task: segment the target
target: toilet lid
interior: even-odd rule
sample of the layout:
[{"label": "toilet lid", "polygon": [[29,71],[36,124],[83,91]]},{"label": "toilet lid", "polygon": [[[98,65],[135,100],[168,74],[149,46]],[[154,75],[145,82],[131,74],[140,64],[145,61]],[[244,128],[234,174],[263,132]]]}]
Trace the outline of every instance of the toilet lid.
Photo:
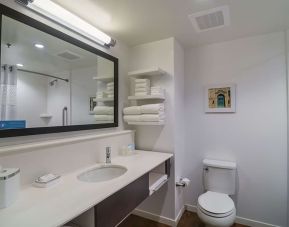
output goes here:
[{"label": "toilet lid", "polygon": [[200,196],[199,196],[198,200],[198,204],[205,210],[211,213],[218,214],[222,214],[227,213],[233,210],[234,208],[234,203],[232,199],[227,195],[222,193],[208,191]]}]

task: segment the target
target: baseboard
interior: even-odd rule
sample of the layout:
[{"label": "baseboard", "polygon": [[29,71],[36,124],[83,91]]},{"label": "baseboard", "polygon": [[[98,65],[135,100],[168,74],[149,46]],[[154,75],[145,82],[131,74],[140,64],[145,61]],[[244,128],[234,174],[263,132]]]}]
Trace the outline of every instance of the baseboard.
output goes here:
[{"label": "baseboard", "polygon": [[154,221],[164,224],[174,227],[176,226],[176,224],[175,220],[165,217],[157,215],[152,213],[137,209],[135,209],[132,213],[138,216]]},{"label": "baseboard", "polygon": [[185,207],[186,210],[194,213],[197,213],[197,207],[193,205],[186,204]]},{"label": "baseboard", "polygon": [[[185,210],[195,213],[197,212],[197,207],[193,205],[186,204],[180,211],[175,220],[165,217],[154,214],[141,210],[136,209],[132,213],[141,217],[145,218],[164,224],[174,227],[176,227],[181,217]],[[237,216],[235,221],[236,223],[254,227],[281,227],[279,226],[270,224],[254,220],[250,219],[244,218]]]},{"label": "baseboard", "polygon": [[255,220],[239,217],[237,215],[235,222],[239,224],[255,227],[281,227],[279,226],[270,224],[262,222],[257,221]]},{"label": "baseboard", "polygon": [[175,220],[175,221],[174,225],[177,226],[182,216],[186,209],[186,208],[184,205],[181,210],[179,212]]}]

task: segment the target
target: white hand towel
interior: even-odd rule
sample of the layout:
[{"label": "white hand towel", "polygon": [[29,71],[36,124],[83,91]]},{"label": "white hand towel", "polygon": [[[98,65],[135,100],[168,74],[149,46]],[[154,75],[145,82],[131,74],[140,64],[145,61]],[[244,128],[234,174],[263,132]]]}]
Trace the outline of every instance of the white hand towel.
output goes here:
[{"label": "white hand towel", "polygon": [[114,82],[109,82],[111,83],[107,83],[107,86],[114,86]]},{"label": "white hand towel", "polygon": [[135,92],[148,92],[151,90],[147,87],[143,87],[145,88],[135,88]]},{"label": "white hand towel", "polygon": [[109,91],[114,91],[114,87],[112,85],[111,87],[107,87],[106,90]]},{"label": "white hand towel", "polygon": [[114,120],[114,116],[112,115],[94,115],[95,120],[98,121],[113,121]]},{"label": "white hand towel", "polygon": [[133,122],[138,121],[136,122],[141,121],[141,115],[124,115],[124,117],[123,117],[125,122]]},{"label": "white hand towel", "polygon": [[114,108],[109,106],[95,106],[93,110],[94,114],[99,115],[112,115],[114,112]]},{"label": "white hand towel", "polygon": [[149,84],[145,83],[138,83],[140,84],[135,84],[135,89],[138,88],[148,88],[151,86]]},{"label": "white hand towel", "polygon": [[140,106],[141,112],[143,114],[155,114],[164,113],[164,104],[162,103],[160,104],[152,104],[144,105]]},{"label": "white hand towel", "polygon": [[151,89],[154,90],[159,90],[164,89],[162,87],[158,86],[152,86]]},{"label": "white hand towel", "polygon": [[135,79],[135,83],[147,83],[151,81],[148,79]]},{"label": "white hand towel", "polygon": [[161,121],[165,120],[165,114],[142,114],[140,120],[146,122],[152,121],[153,122]]},{"label": "white hand towel", "polygon": [[151,92],[151,95],[154,96],[154,95],[159,96],[165,96],[165,93],[161,92]]},{"label": "white hand towel", "polygon": [[114,91],[106,91],[105,93],[108,95],[113,95],[114,93]]},{"label": "white hand towel", "polygon": [[114,95],[107,95],[107,98],[114,98]]},{"label": "white hand towel", "polygon": [[147,96],[148,94],[148,92],[137,92],[136,91],[135,96]]},{"label": "white hand towel", "polygon": [[134,115],[141,114],[141,107],[139,106],[130,106],[132,107],[127,107],[123,109],[123,113],[126,115]]}]

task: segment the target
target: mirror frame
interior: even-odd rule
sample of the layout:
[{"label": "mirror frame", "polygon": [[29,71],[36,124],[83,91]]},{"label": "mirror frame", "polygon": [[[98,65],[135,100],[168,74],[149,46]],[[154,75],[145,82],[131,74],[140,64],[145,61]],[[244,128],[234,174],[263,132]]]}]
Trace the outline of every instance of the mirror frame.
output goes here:
[{"label": "mirror frame", "polygon": [[[118,127],[118,59],[92,46],[66,34],[45,24],[30,17],[12,9],[0,3],[0,36],[2,40],[2,17],[3,15],[25,24],[41,31],[74,45],[111,61],[114,63],[114,123],[94,124],[80,125],[62,126],[44,127],[40,127],[20,129],[6,129],[0,130],[0,138],[9,137],[24,136],[42,134],[56,133],[74,131],[87,130],[107,128]],[[1,61],[1,50],[0,52],[0,63]]]}]

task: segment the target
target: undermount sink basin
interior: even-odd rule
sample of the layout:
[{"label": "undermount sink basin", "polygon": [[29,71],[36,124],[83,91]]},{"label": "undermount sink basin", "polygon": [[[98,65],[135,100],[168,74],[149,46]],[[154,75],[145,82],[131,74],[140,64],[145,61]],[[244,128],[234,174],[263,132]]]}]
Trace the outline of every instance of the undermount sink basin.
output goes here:
[{"label": "undermount sink basin", "polygon": [[97,167],[86,171],[77,176],[78,180],[86,182],[99,182],[111,180],[120,176],[124,174],[127,170],[125,167],[118,165],[102,165],[104,166]]}]

